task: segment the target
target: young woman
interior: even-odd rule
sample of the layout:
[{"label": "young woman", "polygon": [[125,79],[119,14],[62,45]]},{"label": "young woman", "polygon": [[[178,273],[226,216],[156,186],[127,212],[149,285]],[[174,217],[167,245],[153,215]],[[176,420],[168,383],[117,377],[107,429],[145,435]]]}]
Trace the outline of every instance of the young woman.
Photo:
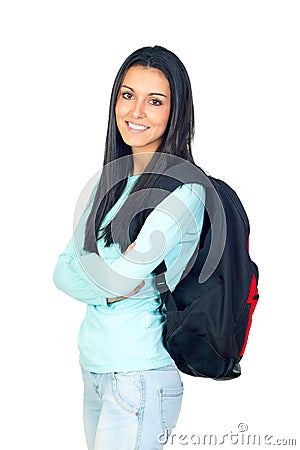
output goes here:
[{"label": "young woman", "polygon": [[164,260],[167,268],[165,275],[170,291],[174,289],[196,248],[201,232],[204,210],[204,189],[200,183],[185,183],[162,196],[156,184],[160,174],[180,160],[194,165],[191,149],[194,127],[192,92],[188,75],[184,66],[177,56],[163,47],[144,47],[131,54],[121,66],[114,83],[111,98],[103,170],[78,226],[64,252],[60,255],[54,271],[54,280],[56,287],[76,299],[87,304],[87,312],[79,333],[80,362],[84,381],[84,423],[88,450],[153,450],[162,448],[177,421],[182,402],[183,386],[179,372],[164,346],[163,335],[165,320],[165,309],[161,304],[160,294],[155,285],[153,270]]}]

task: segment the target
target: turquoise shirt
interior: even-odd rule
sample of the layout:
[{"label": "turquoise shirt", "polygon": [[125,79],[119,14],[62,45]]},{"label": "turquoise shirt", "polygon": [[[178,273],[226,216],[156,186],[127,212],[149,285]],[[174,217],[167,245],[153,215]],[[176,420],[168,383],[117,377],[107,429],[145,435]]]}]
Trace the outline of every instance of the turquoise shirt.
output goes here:
[{"label": "turquoise shirt", "polygon": [[[163,345],[162,334],[165,322],[165,310],[160,310],[161,298],[155,286],[153,271],[158,264],[164,260],[167,268],[165,275],[168,286],[173,291],[193,253],[199,240],[203,222],[205,197],[204,187],[197,183],[191,183],[180,186],[168,195],[148,216],[136,239],[136,245],[126,255],[122,254],[118,243],[105,248],[103,239],[98,240],[98,254],[85,252],[83,248],[85,223],[91,207],[91,198],[72,237],[63,253],[59,256],[53,276],[56,287],[72,297],[87,304],[86,315],[80,328],[78,342],[80,353],[80,364],[88,371],[99,373],[118,371],[131,371],[153,369],[174,362]],[[109,223],[129,194],[139,175],[128,176],[126,187],[121,196],[102,221],[101,227]],[[107,298],[128,295],[143,279],[146,283],[137,293],[123,300],[107,304]]]}]

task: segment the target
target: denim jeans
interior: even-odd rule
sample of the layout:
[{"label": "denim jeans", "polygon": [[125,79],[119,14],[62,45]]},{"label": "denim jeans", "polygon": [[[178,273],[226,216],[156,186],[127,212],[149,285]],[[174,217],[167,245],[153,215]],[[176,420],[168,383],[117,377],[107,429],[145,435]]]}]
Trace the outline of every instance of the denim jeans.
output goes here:
[{"label": "denim jeans", "polygon": [[176,424],[180,411],[183,393],[183,386],[179,371],[176,366],[172,364],[161,368],[142,371],[122,372],[115,372],[100,374],[89,372],[82,368],[84,387],[84,424],[88,450],[160,450],[166,442]]}]

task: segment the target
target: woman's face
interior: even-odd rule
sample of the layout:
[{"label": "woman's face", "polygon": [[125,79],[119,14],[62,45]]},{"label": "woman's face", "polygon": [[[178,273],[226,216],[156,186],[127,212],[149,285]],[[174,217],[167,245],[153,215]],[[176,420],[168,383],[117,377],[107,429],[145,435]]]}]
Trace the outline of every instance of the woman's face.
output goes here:
[{"label": "woman's face", "polygon": [[115,110],[116,120],[119,131],[125,143],[132,147],[132,153],[155,152],[160,144],[167,125],[170,113],[171,101],[171,96],[169,82],[161,70],[139,66],[133,66],[127,72],[123,80],[117,100]]}]

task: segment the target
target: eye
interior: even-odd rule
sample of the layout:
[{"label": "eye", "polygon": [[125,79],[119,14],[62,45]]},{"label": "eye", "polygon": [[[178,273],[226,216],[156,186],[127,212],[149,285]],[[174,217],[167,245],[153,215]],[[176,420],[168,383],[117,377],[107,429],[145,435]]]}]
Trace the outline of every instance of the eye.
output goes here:
[{"label": "eye", "polygon": [[150,103],[155,106],[159,106],[163,104],[162,103],[160,100],[154,98],[150,100]]},{"label": "eye", "polygon": [[128,92],[124,92],[121,94],[124,99],[128,100],[132,99],[133,95],[132,93]]}]

